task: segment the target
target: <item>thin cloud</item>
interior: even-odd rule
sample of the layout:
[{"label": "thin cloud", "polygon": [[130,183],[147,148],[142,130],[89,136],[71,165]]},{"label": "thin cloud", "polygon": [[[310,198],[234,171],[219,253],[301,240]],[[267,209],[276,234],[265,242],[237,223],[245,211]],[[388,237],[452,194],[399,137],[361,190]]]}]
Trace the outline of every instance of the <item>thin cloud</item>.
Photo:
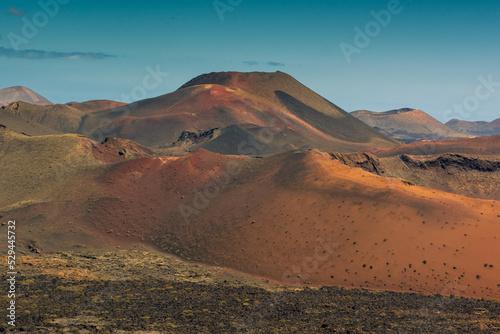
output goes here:
[{"label": "thin cloud", "polygon": [[9,15],[13,16],[22,17],[27,13],[25,12],[24,12],[14,7],[9,7]]},{"label": "thin cloud", "polygon": [[255,66],[260,64],[260,62],[256,61],[243,61],[244,64],[251,66]]},{"label": "thin cloud", "polygon": [[243,61],[242,63],[247,65],[250,66],[264,65],[277,67],[281,67],[285,66],[285,64],[277,62],[271,61],[269,61],[266,63],[255,61],[249,60],[247,61]]},{"label": "thin cloud", "polygon": [[16,50],[8,48],[0,47],[0,57],[16,58],[29,59],[54,59],[77,60],[97,60],[116,57],[117,56],[102,53],[84,52],[59,52],[55,51],[33,50]]},{"label": "thin cloud", "polygon": [[267,62],[268,67],[269,66],[280,67],[284,67],[285,65],[285,64],[277,62],[271,61]]}]

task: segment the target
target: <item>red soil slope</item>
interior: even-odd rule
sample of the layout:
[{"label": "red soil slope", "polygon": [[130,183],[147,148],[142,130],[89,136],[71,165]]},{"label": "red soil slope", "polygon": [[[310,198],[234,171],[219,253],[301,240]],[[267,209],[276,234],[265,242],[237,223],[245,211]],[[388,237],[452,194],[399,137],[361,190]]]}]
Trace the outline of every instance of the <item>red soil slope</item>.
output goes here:
[{"label": "red soil slope", "polygon": [[[238,149],[238,145],[249,138],[254,141],[265,142],[258,137],[262,133],[273,135],[273,143],[265,147],[259,154],[269,154],[294,149],[316,148],[351,152],[372,146],[393,147],[396,143],[345,112],[284,73],[230,73],[214,73],[197,77],[173,93],[135,103],[114,109],[88,114],[84,117],[78,131],[83,134],[91,134],[95,132],[106,132],[107,136],[127,138],[146,146],[158,149],[175,149],[194,150],[201,147],[215,152],[227,154],[247,154]],[[210,133],[210,137],[204,137],[205,133]],[[102,124],[107,124],[104,131]]]},{"label": "red soil slope", "polygon": [[80,192],[81,190],[74,186],[74,178],[84,178],[84,183],[89,184],[88,179],[103,169],[107,163],[113,163],[129,159],[150,156],[151,152],[138,144],[124,139],[113,139],[100,144],[80,135],[68,134],[37,136],[28,136],[0,126],[0,210],[10,207],[20,207],[34,203],[40,203],[51,202],[58,198],[66,198],[66,192]]},{"label": "red soil slope", "polygon": [[387,147],[387,138],[346,112],[342,109],[311,90],[288,74],[278,71],[273,73],[263,72],[214,72],[198,76],[182,86],[181,89],[196,85],[215,84],[243,90],[261,99],[268,101],[274,105],[278,106],[286,112],[300,118],[319,130],[335,138],[357,143],[364,143],[382,141]]},{"label": "red soil slope", "polygon": [[382,177],[333,161],[329,155],[316,152],[285,153],[261,159],[217,155],[201,149],[188,156],[146,158],[109,165],[89,178],[75,180],[74,185],[79,191],[57,202],[27,206],[7,213],[19,219],[20,235],[34,240],[42,250],[55,250],[74,245],[98,247],[127,246],[139,242],[154,244],[164,250],[188,259],[225,266],[290,284],[337,285],[431,293],[457,294],[465,296],[492,298],[500,297],[500,265],[497,255],[500,251],[500,203],[489,200],[480,200],[406,184],[395,179]]}]

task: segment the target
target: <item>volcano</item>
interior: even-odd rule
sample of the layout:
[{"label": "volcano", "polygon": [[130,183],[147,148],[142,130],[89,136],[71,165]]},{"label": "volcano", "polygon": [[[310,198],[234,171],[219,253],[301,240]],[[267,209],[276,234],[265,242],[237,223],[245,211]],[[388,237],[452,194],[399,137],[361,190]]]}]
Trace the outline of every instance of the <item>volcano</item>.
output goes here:
[{"label": "volcano", "polygon": [[[366,125],[335,105],[309,89],[287,74],[280,72],[271,73],[257,72],[248,73],[232,72],[204,74],[191,80],[173,93],[108,110],[88,114],[83,117],[78,132],[92,135],[96,137],[113,136],[134,140],[142,145],[170,154],[190,151],[200,148],[223,154],[272,154],[289,150],[317,148],[351,152],[372,146],[385,147],[394,147],[398,143]],[[107,122],[106,131],[102,131],[99,125]]]}]

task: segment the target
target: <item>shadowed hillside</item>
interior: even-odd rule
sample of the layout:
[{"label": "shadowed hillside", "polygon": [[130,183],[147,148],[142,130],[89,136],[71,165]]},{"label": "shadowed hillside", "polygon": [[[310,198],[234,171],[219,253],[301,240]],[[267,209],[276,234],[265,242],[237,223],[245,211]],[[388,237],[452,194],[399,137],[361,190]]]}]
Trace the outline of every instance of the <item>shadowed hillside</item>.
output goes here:
[{"label": "shadowed hillside", "polygon": [[226,154],[268,154],[290,150],[314,148],[344,151],[354,151],[371,146],[392,147],[397,143],[379,133],[307,88],[288,75],[280,72],[272,73],[253,72],[253,73],[225,72],[202,75],[192,80],[173,93],[155,98],[137,102],[130,105],[86,115],[81,124],[79,133],[102,133],[98,126],[104,122],[110,122],[108,135],[130,139],[168,154],[176,154],[200,148]]},{"label": "shadowed hillside", "polygon": [[239,88],[279,106],[327,134],[337,139],[359,143],[369,143],[387,139],[352,117],[348,113],[311,90],[286,73],[278,71],[274,73],[258,72],[243,73],[239,72],[215,72],[202,75],[193,79],[184,85],[180,89],[195,85],[208,84],[215,84]]},{"label": "shadowed hillside", "polygon": [[0,124],[11,130],[24,134],[37,136],[38,135],[44,135],[57,134],[61,132],[35,122],[31,122],[28,120],[14,113],[10,112],[6,112],[0,108]]}]

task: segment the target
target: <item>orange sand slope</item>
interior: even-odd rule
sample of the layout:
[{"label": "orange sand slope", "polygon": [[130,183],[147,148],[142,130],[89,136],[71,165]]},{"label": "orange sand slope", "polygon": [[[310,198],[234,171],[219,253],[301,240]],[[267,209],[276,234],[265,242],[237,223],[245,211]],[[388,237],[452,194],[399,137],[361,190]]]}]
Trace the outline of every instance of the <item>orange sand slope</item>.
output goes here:
[{"label": "orange sand slope", "polygon": [[96,247],[125,246],[139,242],[153,244],[166,251],[191,260],[220,265],[291,284],[334,285],[494,298],[500,297],[500,266],[498,262],[500,229],[500,203],[490,200],[480,200],[406,184],[396,179],[382,177],[332,161],[329,155],[315,151],[283,153],[261,159],[218,155],[202,149],[186,156],[146,158],[107,165],[95,173],[94,177],[74,181],[77,192],[56,202],[28,206],[9,213],[17,217],[23,227],[32,231],[30,237],[43,249],[60,249],[78,244]]}]

